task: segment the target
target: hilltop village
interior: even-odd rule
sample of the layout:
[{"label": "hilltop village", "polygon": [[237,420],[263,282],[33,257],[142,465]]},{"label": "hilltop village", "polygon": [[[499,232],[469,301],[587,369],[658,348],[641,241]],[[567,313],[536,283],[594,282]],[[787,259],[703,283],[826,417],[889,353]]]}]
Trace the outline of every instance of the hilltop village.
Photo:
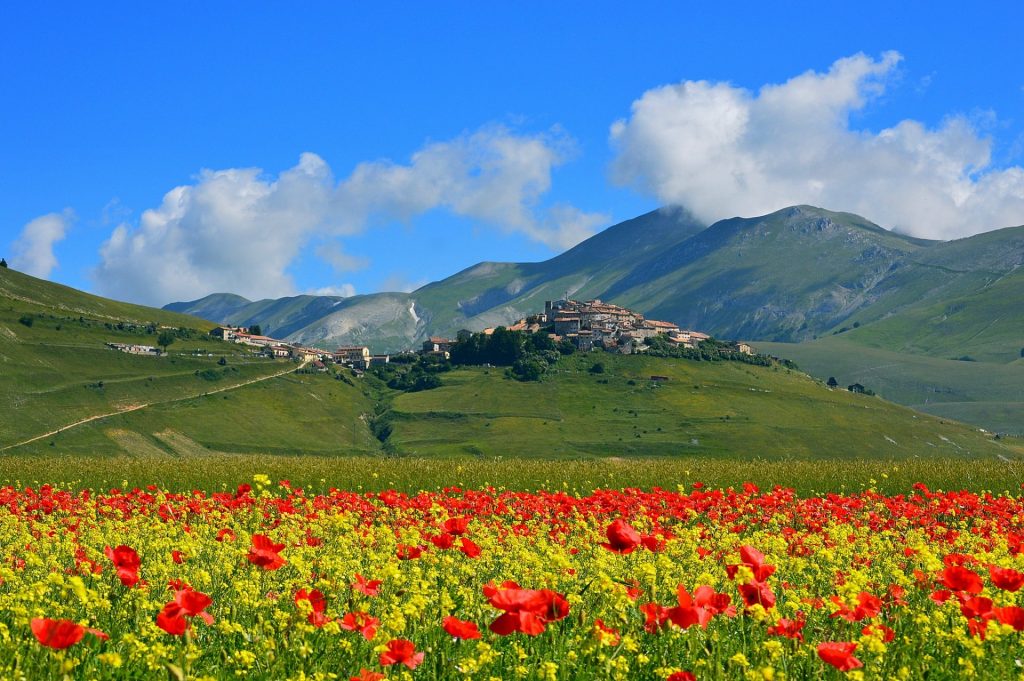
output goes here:
[{"label": "hilltop village", "polygon": [[[546,302],[544,311],[523,318],[505,327],[509,331],[531,334],[544,333],[555,343],[568,342],[577,350],[585,352],[600,351],[628,354],[644,352],[650,339],[661,336],[672,347],[696,349],[701,342],[711,339],[710,335],[699,331],[682,329],[675,323],[647,319],[641,314],[623,307],[598,300],[582,301],[564,299]],[[222,340],[259,348],[260,353],[270,358],[289,358],[310,363],[312,370],[328,371],[328,364],[342,365],[361,371],[389,363],[392,357],[387,354],[374,354],[368,346],[343,346],[331,351],[288,342],[258,333],[251,333],[249,328],[225,325],[212,329],[211,335]],[[458,339],[432,336],[423,343],[417,354],[449,359],[453,345],[471,332],[460,332]],[[754,350],[748,343],[734,342],[728,345],[736,352],[752,355]],[[499,326],[482,330],[485,336],[491,336]]]}]

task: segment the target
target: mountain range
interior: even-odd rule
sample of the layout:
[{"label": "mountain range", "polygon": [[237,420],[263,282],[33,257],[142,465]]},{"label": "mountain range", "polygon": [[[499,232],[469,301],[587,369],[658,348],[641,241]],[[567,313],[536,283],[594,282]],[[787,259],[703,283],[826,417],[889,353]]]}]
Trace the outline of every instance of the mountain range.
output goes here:
[{"label": "mountain range", "polygon": [[[759,342],[771,351],[803,363],[820,378],[836,372],[831,361],[840,352],[846,360],[842,380],[853,382],[867,376],[873,386],[898,401],[928,410],[932,404],[944,403],[942,414],[954,418],[965,416],[948,404],[969,404],[970,421],[999,430],[1021,431],[1024,418],[1024,379],[1024,226],[1005,228],[950,242],[925,240],[890,231],[860,216],[803,205],[752,218],[730,218],[706,226],[681,207],[666,207],[612,226],[552,259],[535,263],[483,262],[410,293],[381,293],[343,297],[308,295],[253,301],[228,293],[216,293],[195,301],[171,303],[165,309],[238,325],[259,324],[266,334],[316,346],[365,344],[380,352],[416,347],[425,337],[504,324],[543,308],[544,301],[568,296],[580,299],[598,298],[722,338]],[[880,361],[893,362],[871,353],[894,353],[919,370],[913,378],[892,379],[875,371]],[[952,360],[976,365],[945,370]],[[992,402],[991,408],[977,414],[981,402]]]},{"label": "mountain range", "polygon": [[452,335],[461,328],[473,330],[504,323],[543,309],[544,300],[569,296],[584,299],[599,298],[723,338],[783,342],[806,341],[847,328],[865,344],[935,356],[969,356],[987,361],[1008,362],[1018,358],[1024,330],[1018,295],[1024,292],[1024,227],[1002,229],[951,242],[927,241],[888,231],[859,216],[798,205],[762,217],[726,219],[706,227],[681,208],[661,209],[611,227],[551,260],[537,263],[484,262],[410,293],[381,293],[348,297],[305,295],[252,302],[234,294],[217,293],[195,301],[173,303],[164,308],[219,322],[260,325],[264,332],[284,339],[316,345],[366,343],[384,352],[410,348],[429,335]]}]

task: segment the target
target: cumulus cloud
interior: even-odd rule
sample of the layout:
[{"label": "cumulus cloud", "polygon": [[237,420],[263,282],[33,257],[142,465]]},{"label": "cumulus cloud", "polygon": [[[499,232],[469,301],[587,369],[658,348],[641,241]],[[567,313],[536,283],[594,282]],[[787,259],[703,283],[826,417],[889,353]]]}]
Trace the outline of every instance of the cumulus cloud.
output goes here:
[{"label": "cumulus cloud", "polygon": [[36,277],[47,278],[59,264],[53,250],[55,244],[64,239],[68,229],[74,220],[74,214],[69,208],[60,213],[50,213],[36,218],[25,225],[19,237],[12,245],[13,251],[10,264],[15,268]]},{"label": "cumulus cloud", "polygon": [[538,205],[551,186],[551,172],[571,155],[571,141],[556,132],[526,136],[497,125],[449,140],[426,144],[405,165],[385,160],[359,164],[348,177],[336,182],[327,163],[314,153],[303,154],[297,166],[268,179],[260,169],[204,170],[192,184],[171,189],[159,207],[144,212],[137,225],[121,224],[101,248],[101,262],[94,274],[98,289],[105,294],[155,304],[200,297],[215,291],[231,291],[252,299],[294,294],[296,285],[286,269],[315,238],[321,241],[314,253],[340,273],[364,268],[369,261],[346,252],[337,237],[358,233],[379,220],[409,220],[437,208],[507,232],[518,232],[554,248],[569,247],[593,233],[608,218],[559,204],[546,211]]},{"label": "cumulus cloud", "polygon": [[353,284],[346,283],[336,286],[328,286],[306,291],[307,295],[328,296],[350,297],[356,295],[356,290]]},{"label": "cumulus cloud", "polygon": [[889,51],[876,60],[861,54],[837,60],[826,73],[807,72],[780,84],[764,85],[757,93],[722,82],[688,81],[649,90],[632,104],[630,117],[612,124],[611,139],[616,152],[611,175],[618,183],[635,186],[666,203],[683,204],[706,222],[737,215],[751,216],[802,203],[858,213],[886,226],[919,236],[949,239],[1024,222],[1024,168],[995,168],[991,162],[992,144],[965,116],[951,116],[934,129],[910,119],[876,132],[854,129],[849,118],[883,93],[896,76],[901,55]]},{"label": "cumulus cloud", "polygon": [[318,258],[329,264],[338,273],[351,272],[364,269],[369,266],[370,262],[368,258],[348,254],[340,243],[333,241],[324,243],[317,247],[315,252]]}]

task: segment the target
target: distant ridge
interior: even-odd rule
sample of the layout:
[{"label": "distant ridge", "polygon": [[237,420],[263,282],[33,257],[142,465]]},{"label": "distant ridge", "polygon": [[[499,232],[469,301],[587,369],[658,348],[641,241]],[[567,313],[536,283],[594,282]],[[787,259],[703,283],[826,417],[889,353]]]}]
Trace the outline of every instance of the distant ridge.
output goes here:
[{"label": "distant ridge", "polygon": [[[895,349],[937,356],[962,355],[999,362],[1013,362],[1024,338],[1024,315],[1011,315],[1005,308],[1011,301],[1024,299],[1024,287],[1019,270],[1024,258],[1024,227],[1007,228],[951,242],[928,241],[892,232],[856,215],[800,205],[755,218],[730,218],[706,227],[682,208],[663,208],[613,226],[552,259],[537,263],[483,262],[410,293],[383,293],[349,297],[303,296],[253,302],[228,293],[214,294],[193,302],[170,304],[167,309],[201,316],[212,321],[253,324],[295,341],[328,344],[367,343],[384,352],[412,348],[429,335],[451,335],[463,328],[474,330],[511,322],[525,314],[543,309],[543,301],[569,295],[580,299],[601,298],[683,326],[730,338],[798,342],[846,329],[869,344],[868,324]],[[967,328],[999,318],[999,324],[969,338]]]}]

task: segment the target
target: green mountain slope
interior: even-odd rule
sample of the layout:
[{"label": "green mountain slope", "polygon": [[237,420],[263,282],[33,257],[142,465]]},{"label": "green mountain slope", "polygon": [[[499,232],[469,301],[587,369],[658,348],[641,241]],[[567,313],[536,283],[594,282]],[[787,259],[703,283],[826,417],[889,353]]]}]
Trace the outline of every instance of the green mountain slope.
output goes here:
[{"label": "green mountain slope", "polygon": [[[100,438],[83,444],[81,451],[110,451],[126,440],[102,435],[118,424],[140,422],[159,431],[181,427],[181,433],[194,433],[198,425],[233,442],[277,443],[283,449],[286,435],[300,442],[293,429],[310,432],[311,422],[320,421],[322,432],[338,432],[335,450],[354,445],[341,434],[336,420],[356,421],[365,408],[363,392],[340,381],[322,380],[327,390],[339,396],[331,409],[322,406],[332,401],[312,398],[317,393],[284,376],[244,385],[294,370],[292,363],[257,358],[249,348],[209,338],[210,322],[193,317],[99,298],[0,267],[0,451],[46,434],[36,442],[9,450],[19,452],[42,448],[53,452],[64,439],[72,440],[87,432],[100,433]],[[106,342],[154,346],[160,327],[174,327],[177,337],[166,357],[132,355],[107,348]],[[218,407],[208,419],[200,411],[182,408],[206,394],[211,404],[216,398]],[[242,385],[236,392],[262,396],[250,401],[247,419],[227,407],[243,403],[230,388]],[[60,433],[55,432],[81,420],[110,415]],[[330,438],[317,437],[318,447],[325,447]],[[298,406],[302,414],[292,419],[291,411]]]},{"label": "green mountain slope", "polygon": [[[968,426],[919,413],[874,397],[830,389],[801,373],[728,362],[718,363],[664,360],[640,356],[578,355],[559,361],[557,372],[544,382],[524,384],[505,379],[499,369],[465,368],[444,375],[445,385],[439,389],[400,395],[394,402],[392,443],[399,452],[426,456],[450,454],[515,457],[670,456],[692,455],[773,459],[842,458],[891,459],[948,456],[1015,457],[1022,452],[1013,440],[996,440]],[[606,367],[605,373],[595,375],[588,370],[598,358]],[[667,381],[651,382],[651,375],[667,376]]]},{"label": "green mountain slope", "polygon": [[[951,242],[921,240],[890,232],[859,216],[798,205],[762,217],[725,219],[705,229],[683,210],[661,209],[609,228],[556,258],[540,263],[482,263],[409,294],[378,294],[348,298],[303,297],[251,303],[221,293],[193,303],[172,305],[175,310],[202,314],[215,309],[222,319],[238,323],[257,322],[291,338],[328,346],[358,341],[382,352],[414,347],[427,335],[453,335],[459,328],[479,329],[506,323],[542,308],[545,300],[563,297],[600,298],[721,337],[764,342],[787,342],[771,350],[802,363],[818,377],[826,379],[833,345],[823,340],[842,334],[842,351],[855,360],[848,374],[865,377],[892,399],[1004,432],[1015,432],[1020,398],[998,387],[1005,382],[997,367],[1019,361],[1024,343],[1024,226],[1002,229]],[[878,363],[871,352],[907,354],[907,370],[890,379],[865,373]],[[945,359],[977,360],[949,371]],[[936,384],[950,399],[932,400]]]},{"label": "green mountain slope", "polygon": [[362,342],[386,351],[412,347],[428,335],[450,335],[461,328],[478,329],[508,322],[542,308],[545,300],[563,297],[600,298],[721,337],[771,341],[805,341],[858,325],[850,337],[869,346],[941,357],[964,355],[995,362],[1013,361],[1024,337],[1024,315],[1014,314],[1013,303],[1024,294],[1019,268],[1024,260],[1024,227],[1005,229],[947,243],[920,240],[890,232],[858,216],[801,205],[761,217],[725,219],[705,229],[684,211],[663,209],[614,226],[561,255],[541,263],[482,263],[409,294],[378,294],[348,298],[305,296],[253,303],[223,293],[168,308],[238,323],[260,323],[263,328],[296,340],[334,344]]},{"label": "green mountain slope", "polygon": [[[563,358],[543,382],[521,383],[505,378],[502,369],[466,368],[443,373],[443,387],[418,393],[393,392],[373,377],[355,378],[347,370],[324,374],[296,374],[294,363],[261,359],[244,347],[210,339],[201,320],[95,298],[14,272],[0,270],[0,286],[7,294],[0,298],[0,452],[7,454],[128,455],[141,458],[194,457],[208,453],[302,455],[370,454],[477,455],[544,457],[687,455],[778,459],[957,456],[1014,458],[1022,453],[1014,440],[997,440],[969,426],[920,414],[875,397],[832,391],[799,372],[743,364],[589,354]],[[106,348],[105,342],[152,343],[157,329],[179,323],[169,357],[133,356]],[[269,303],[286,319],[290,310],[320,303],[309,297]],[[602,375],[589,371],[597,360],[608,368]],[[349,306],[360,300],[338,299]],[[669,378],[652,383],[651,375]]]},{"label": "green mountain slope", "polygon": [[794,360],[802,369],[823,380],[833,376],[843,386],[859,382],[887,399],[930,414],[979,425],[993,432],[1024,436],[1024,362],[1019,360],[1009,364],[962,361],[895,352],[866,346],[854,341],[849,333],[802,343],[756,343],[760,351]]}]

